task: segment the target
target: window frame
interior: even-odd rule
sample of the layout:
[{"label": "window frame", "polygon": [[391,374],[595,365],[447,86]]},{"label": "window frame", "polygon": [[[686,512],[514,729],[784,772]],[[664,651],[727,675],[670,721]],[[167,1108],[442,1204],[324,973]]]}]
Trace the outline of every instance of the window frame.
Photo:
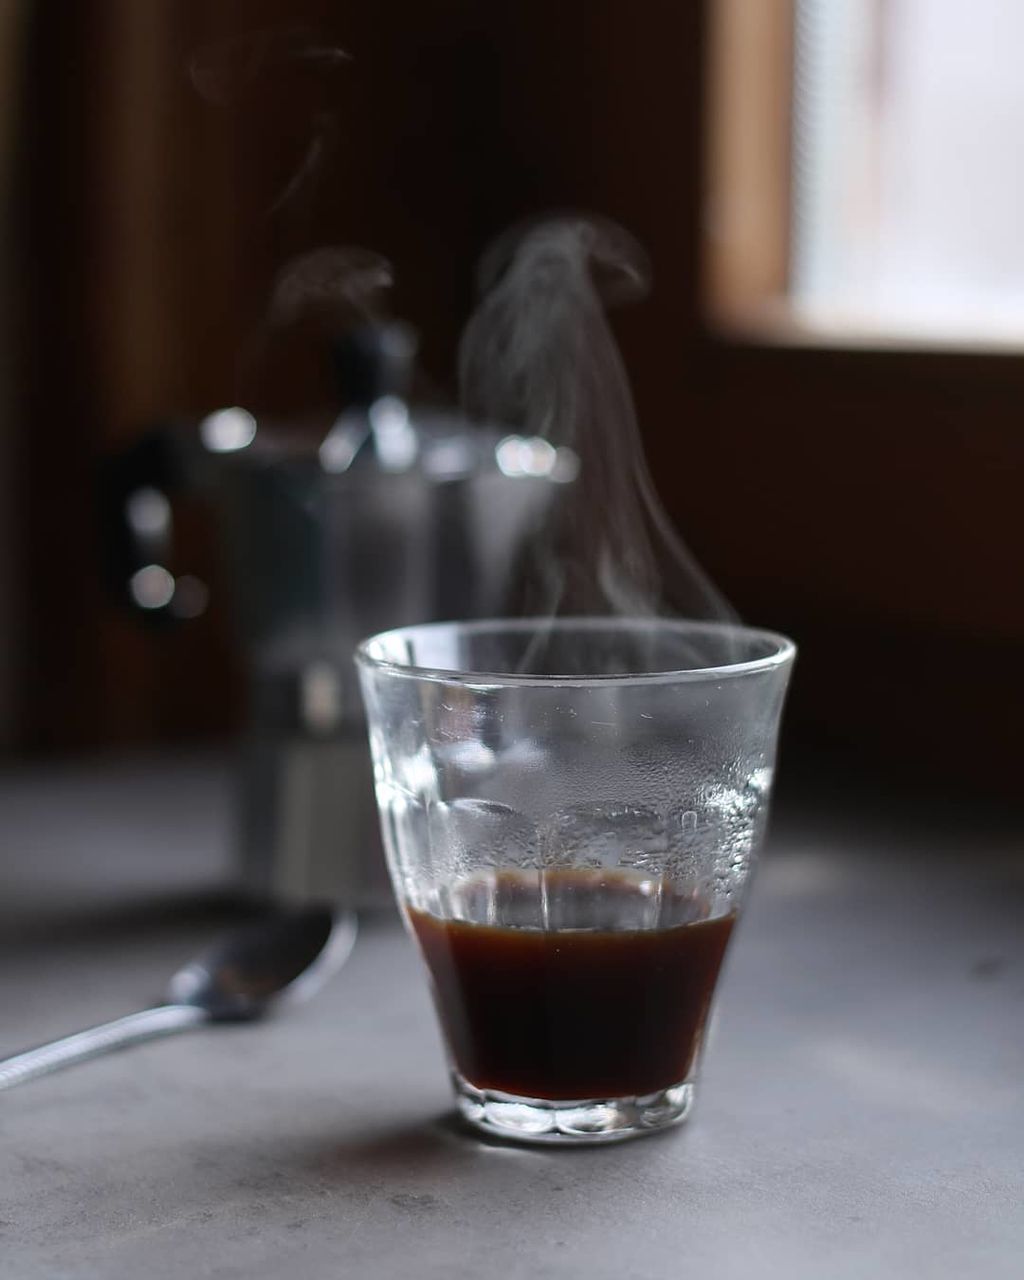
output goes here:
[{"label": "window frame", "polygon": [[706,322],[721,337],[742,343],[787,347],[997,357],[1024,354],[1024,336],[938,329],[921,332],[877,318],[841,310],[811,315],[794,304],[788,293],[792,262],[793,183],[793,108],[797,0],[706,0],[704,193],[702,203],[702,296]]}]

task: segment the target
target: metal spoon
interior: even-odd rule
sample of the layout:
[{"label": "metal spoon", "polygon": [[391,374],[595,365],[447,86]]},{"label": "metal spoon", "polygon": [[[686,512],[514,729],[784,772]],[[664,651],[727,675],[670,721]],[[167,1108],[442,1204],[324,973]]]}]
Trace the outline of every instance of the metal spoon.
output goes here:
[{"label": "metal spoon", "polygon": [[211,951],[178,971],[169,982],[166,1004],[123,1017],[0,1061],[0,1090],[123,1046],[211,1022],[249,1020],[262,1016],[274,1001],[309,998],[345,962],[354,946],[357,932],[356,917],[348,912],[333,914],[324,908],[280,912],[237,930]]}]

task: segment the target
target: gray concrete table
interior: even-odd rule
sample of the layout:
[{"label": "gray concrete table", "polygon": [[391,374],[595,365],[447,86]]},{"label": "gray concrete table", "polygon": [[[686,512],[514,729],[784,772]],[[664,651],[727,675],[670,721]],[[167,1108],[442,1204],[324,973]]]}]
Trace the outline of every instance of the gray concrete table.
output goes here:
[{"label": "gray concrete table", "polygon": [[[485,1145],[455,1128],[428,999],[412,949],[394,925],[367,928],[348,967],[316,1001],[264,1025],[209,1030],[131,1050],[0,1095],[0,1272],[5,1280],[194,1277],[497,1278],[655,1280],[678,1278],[1014,1277],[1024,1275],[1024,881],[1016,840],[993,826],[782,817],[729,960],[696,1116],[684,1130],[618,1147],[563,1151]],[[9,775],[0,795],[0,1051],[11,1051],[158,998],[165,976],[228,920],[224,775],[214,764],[161,762]]]}]

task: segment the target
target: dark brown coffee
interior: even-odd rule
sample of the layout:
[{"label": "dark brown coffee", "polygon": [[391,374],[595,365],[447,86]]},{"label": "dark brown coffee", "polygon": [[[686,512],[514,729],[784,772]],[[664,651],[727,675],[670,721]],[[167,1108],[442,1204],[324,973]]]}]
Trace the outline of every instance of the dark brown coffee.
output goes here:
[{"label": "dark brown coffee", "polygon": [[[408,913],[432,977],[438,1012],[456,1068],[474,1087],[532,1098],[563,1101],[647,1095],[682,1082],[690,1074],[735,916],[707,919],[703,904],[662,884],[652,896],[652,884],[613,872],[545,871],[543,900],[556,903],[565,928],[523,924],[541,899],[537,875],[510,872],[456,895],[466,919],[445,920],[415,909]],[[654,907],[658,927],[638,927]]]}]

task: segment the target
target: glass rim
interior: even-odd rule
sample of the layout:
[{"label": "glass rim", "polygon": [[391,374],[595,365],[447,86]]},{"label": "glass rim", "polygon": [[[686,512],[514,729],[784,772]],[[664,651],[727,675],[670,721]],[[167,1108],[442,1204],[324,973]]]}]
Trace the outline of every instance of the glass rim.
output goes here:
[{"label": "glass rim", "polygon": [[[355,648],[355,661],[361,668],[401,678],[466,687],[576,687],[641,684],[700,682],[758,674],[785,667],[796,655],[796,644],[782,633],[737,623],[658,618],[572,616],[555,618],[506,618],[442,621],[395,627],[364,638]],[[749,640],[759,639],[772,649],[762,657],[695,668],[586,675],[572,674],[538,674],[422,666],[373,655],[370,648],[389,638],[454,629],[466,635],[506,632],[526,632],[543,628],[563,630],[659,630],[696,635],[731,635]]]}]

